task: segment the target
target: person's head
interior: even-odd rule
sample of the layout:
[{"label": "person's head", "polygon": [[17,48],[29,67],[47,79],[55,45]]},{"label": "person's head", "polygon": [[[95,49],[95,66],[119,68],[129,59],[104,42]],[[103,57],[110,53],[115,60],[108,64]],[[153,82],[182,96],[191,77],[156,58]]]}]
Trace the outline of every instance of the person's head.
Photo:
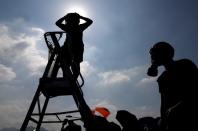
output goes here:
[{"label": "person's head", "polygon": [[68,13],[65,18],[65,19],[68,24],[77,25],[81,22],[80,21],[79,14],[77,13]]},{"label": "person's head", "polygon": [[155,44],[154,45],[150,50],[149,52],[151,56],[151,64],[152,64],[150,68],[148,70],[147,74],[150,76],[157,76],[158,70],[157,72],[157,67],[163,65],[165,65],[169,63],[173,60],[174,54],[174,49],[169,43],[165,42],[159,42]]},{"label": "person's head", "polygon": [[174,56],[174,49],[169,43],[165,42],[159,42],[155,44],[154,45],[150,50],[149,53],[150,53],[152,62],[155,62],[153,63],[159,65],[157,66],[163,65],[172,60]]},{"label": "person's head", "polygon": [[118,112],[117,110],[116,118],[123,127],[128,127],[126,128],[131,127],[136,127],[138,122],[138,121],[135,115],[125,110],[119,110]]},{"label": "person's head", "polygon": [[149,54],[150,52],[152,62],[153,62],[159,66],[165,64],[171,60],[173,59],[174,53],[174,49],[169,43],[165,42],[159,42],[157,43],[150,49]]}]

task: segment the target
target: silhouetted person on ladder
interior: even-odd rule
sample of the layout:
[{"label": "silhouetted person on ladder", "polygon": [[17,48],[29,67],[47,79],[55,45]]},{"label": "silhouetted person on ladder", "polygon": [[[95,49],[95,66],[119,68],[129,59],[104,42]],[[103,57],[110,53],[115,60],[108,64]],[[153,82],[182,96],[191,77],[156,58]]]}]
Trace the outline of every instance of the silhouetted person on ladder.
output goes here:
[{"label": "silhouetted person on ladder", "polygon": [[159,91],[161,95],[161,124],[162,130],[175,131],[189,131],[197,128],[195,123],[197,118],[197,96],[196,89],[194,89],[198,87],[198,70],[195,64],[191,61],[187,59],[176,60],[178,61],[173,60],[174,53],[174,49],[169,43],[163,42],[159,42],[154,45],[150,50],[151,60],[151,66],[148,70],[148,75],[153,77],[158,75],[157,73],[157,69],[160,65],[165,67],[165,71],[159,76],[157,81],[159,86]]},{"label": "silhouetted person on ladder", "polygon": [[[74,81],[75,79],[76,81],[80,73],[80,64],[83,60],[84,45],[83,40],[83,31],[92,24],[92,20],[88,18],[81,16],[77,13],[68,13],[68,14],[61,18],[56,22],[56,25],[64,31],[66,32],[66,39],[64,44],[62,48],[62,54],[64,59],[68,59],[66,60],[69,65],[71,65]],[[82,24],[80,24],[80,19],[84,20],[86,22]],[[62,22],[64,21],[65,23]]]},{"label": "silhouetted person on ladder", "polygon": [[[84,46],[82,38],[83,36],[83,31],[93,22],[90,19],[83,17],[76,13],[70,13],[60,19],[55,23],[66,32],[59,31],[53,32],[46,32],[44,35],[45,41],[49,50],[49,58],[43,75],[40,79],[39,84],[32,101],[22,125],[19,131],[25,131],[30,120],[36,124],[36,130],[39,131],[42,123],[57,123],[55,122],[61,123],[62,121],[58,115],[71,113],[71,111],[63,112],[45,113],[50,99],[59,96],[63,96],[72,95],[78,110],[73,112],[79,112],[85,128],[91,131],[94,127],[92,123],[93,119],[93,115],[89,107],[84,100],[83,93],[81,89],[84,83],[84,79],[80,73],[80,64],[83,60],[83,56]],[[63,46],[60,47],[59,41],[63,33],[66,33],[66,40]],[[43,120],[44,116],[56,115],[58,121],[47,120]],[[62,68],[63,72],[63,77],[58,77],[57,75],[60,67]],[[40,104],[40,98],[41,92],[45,98],[43,104]],[[84,24],[78,24],[82,18],[85,22]],[[68,127],[74,127],[74,123],[70,122]],[[77,79],[80,74],[81,84],[79,83]],[[33,112],[36,106],[38,107],[37,113]],[[62,22],[65,21],[65,24]]]}]

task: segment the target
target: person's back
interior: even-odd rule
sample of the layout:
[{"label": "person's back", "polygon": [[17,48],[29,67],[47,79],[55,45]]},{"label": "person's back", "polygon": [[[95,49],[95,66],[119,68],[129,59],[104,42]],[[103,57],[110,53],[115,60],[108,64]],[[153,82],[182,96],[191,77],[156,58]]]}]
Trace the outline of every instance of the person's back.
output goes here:
[{"label": "person's back", "polygon": [[163,103],[166,109],[163,110],[166,110],[180,101],[183,100],[190,98],[192,95],[194,87],[195,86],[197,82],[195,81],[197,70],[196,66],[189,60],[185,59],[181,59],[183,60],[174,61],[174,62],[170,69],[165,71],[159,76],[158,81],[160,93],[162,94],[162,98],[165,103]]},{"label": "person's back", "polygon": [[163,72],[161,76],[158,78],[158,82],[160,90],[162,102],[161,107],[161,112],[163,116],[166,116],[169,109],[173,107],[179,103],[182,103],[182,106],[178,106],[176,111],[172,112],[168,117],[168,120],[169,128],[176,127],[180,126],[183,120],[184,119],[188,119],[191,117],[188,117],[195,107],[194,98],[196,94],[193,93],[197,92],[195,90],[197,83],[196,79],[198,75],[196,66],[189,60],[185,59],[181,60],[175,61],[171,68],[167,71]]}]

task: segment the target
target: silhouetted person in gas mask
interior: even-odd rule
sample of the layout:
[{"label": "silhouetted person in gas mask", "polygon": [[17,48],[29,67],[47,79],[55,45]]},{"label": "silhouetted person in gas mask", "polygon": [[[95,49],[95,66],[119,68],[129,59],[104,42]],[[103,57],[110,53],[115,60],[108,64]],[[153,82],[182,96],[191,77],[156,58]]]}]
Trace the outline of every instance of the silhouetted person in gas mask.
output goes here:
[{"label": "silhouetted person in gas mask", "polygon": [[193,117],[198,115],[197,114],[197,97],[196,89],[198,86],[198,70],[195,64],[191,61],[187,59],[175,60],[173,60],[174,54],[174,49],[169,43],[165,42],[158,42],[150,49],[151,61],[151,66],[148,70],[148,75],[153,77],[158,75],[157,70],[158,66],[163,66],[165,67],[165,71],[159,76],[157,81],[159,86],[159,91],[161,95],[161,127],[163,130],[174,131],[184,130],[188,131],[193,130],[194,127],[195,129],[195,121]]},{"label": "silhouetted person in gas mask", "polygon": [[[63,48],[62,47],[64,53],[63,54],[64,57],[71,66],[73,74],[75,80],[77,79],[80,73],[80,64],[83,60],[84,45],[83,40],[83,31],[92,24],[92,20],[88,18],[81,16],[77,13],[68,13],[63,17],[59,19],[56,23],[56,25],[64,31],[66,32],[66,40],[64,45]],[[80,19],[84,20],[85,22],[81,24],[80,23]],[[66,23],[63,23],[64,22]]]}]

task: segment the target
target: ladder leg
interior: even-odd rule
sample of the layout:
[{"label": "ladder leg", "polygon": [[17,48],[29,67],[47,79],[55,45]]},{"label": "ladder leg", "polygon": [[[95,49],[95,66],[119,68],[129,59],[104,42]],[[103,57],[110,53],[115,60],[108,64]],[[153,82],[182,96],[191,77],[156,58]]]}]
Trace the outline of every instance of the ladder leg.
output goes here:
[{"label": "ladder leg", "polygon": [[73,86],[74,92],[73,97],[80,112],[82,119],[83,119],[85,128],[90,129],[92,129],[93,123],[92,125],[93,120],[93,116],[91,111],[89,107],[86,103],[82,94],[79,87],[76,85]]},{"label": "ladder leg", "polygon": [[29,109],[26,116],[24,121],[21,127],[20,131],[25,131],[29,122],[29,121],[31,117],[31,115],[35,107],[37,101],[40,94],[40,88],[42,87],[39,86],[35,94]]},{"label": "ladder leg", "polygon": [[49,101],[49,97],[47,97],[44,103],[42,111],[40,115],[38,125],[37,123],[36,131],[39,131],[42,123],[43,118],[45,114],[46,109]]}]

